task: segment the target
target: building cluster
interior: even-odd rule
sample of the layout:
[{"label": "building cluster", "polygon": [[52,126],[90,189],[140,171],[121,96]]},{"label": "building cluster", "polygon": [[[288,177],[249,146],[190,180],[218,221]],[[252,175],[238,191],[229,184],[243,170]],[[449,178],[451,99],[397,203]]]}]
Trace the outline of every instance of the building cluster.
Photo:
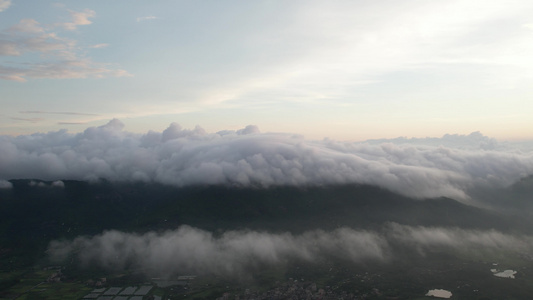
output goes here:
[{"label": "building cluster", "polygon": [[98,300],[146,300],[148,299],[161,300],[161,297],[158,296],[148,295],[153,286],[149,286],[133,287],[135,286],[125,288],[119,287],[101,288],[95,289],[84,297],[82,298],[85,300],[93,299]]},{"label": "building cluster", "polygon": [[275,300],[288,299],[311,300],[337,300],[341,299],[346,300],[364,299],[370,296],[375,296],[379,294],[379,292],[376,288],[372,292],[373,295],[366,294],[358,295],[344,291],[337,291],[332,287],[328,286],[323,288],[318,288],[316,283],[296,280],[290,280],[287,282],[278,284],[273,288],[264,292],[253,292],[248,289],[243,293],[236,294],[226,293],[215,300]]}]

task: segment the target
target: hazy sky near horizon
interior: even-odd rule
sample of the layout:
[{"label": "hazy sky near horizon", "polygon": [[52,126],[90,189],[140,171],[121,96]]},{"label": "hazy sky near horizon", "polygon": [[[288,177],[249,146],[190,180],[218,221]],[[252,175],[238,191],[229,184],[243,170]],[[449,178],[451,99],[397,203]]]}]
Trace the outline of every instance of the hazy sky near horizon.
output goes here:
[{"label": "hazy sky near horizon", "polygon": [[500,140],[533,138],[533,55],[533,2],[527,0],[503,1],[486,0],[480,1],[219,1],[58,1],[0,0],[0,135],[17,135],[68,129],[70,133],[82,131],[91,126],[99,126],[119,117],[131,132],[161,131],[174,121],[190,129],[198,124],[210,132],[227,129],[234,130],[252,124],[259,126],[263,132],[293,132],[312,139],[360,140],[378,138],[441,136],[446,133],[466,134],[477,131]]}]

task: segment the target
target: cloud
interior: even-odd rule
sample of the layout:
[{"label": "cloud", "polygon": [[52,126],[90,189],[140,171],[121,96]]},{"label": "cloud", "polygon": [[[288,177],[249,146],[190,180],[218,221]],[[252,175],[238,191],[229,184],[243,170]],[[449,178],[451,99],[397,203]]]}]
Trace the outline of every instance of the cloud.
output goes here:
[{"label": "cloud", "polygon": [[72,18],[72,22],[58,23],[57,26],[60,26],[68,30],[72,31],[77,29],[77,26],[84,25],[88,25],[93,23],[88,19],[95,16],[95,12],[94,11],[89,9],[85,9],[84,11],[80,12],[73,11],[69,11],[70,14]]},{"label": "cloud", "polygon": [[300,136],[278,133],[259,133],[258,127],[250,126],[240,131],[225,131],[218,133],[208,133],[199,126],[191,130],[183,128],[175,122],[162,132],[149,131],[145,135],[124,131],[124,124],[116,119],[103,126],[87,128],[83,133],[71,134],[64,130],[53,132],[16,136],[0,136],[0,178],[8,179],[21,178],[94,180],[104,178],[113,181],[146,181],[178,186],[213,184],[239,186],[267,187],[278,185],[300,186],[350,184],[354,183],[374,185],[408,196],[417,198],[438,197],[444,196],[467,201],[471,196],[471,192],[476,190],[508,186],[523,177],[533,174],[533,152],[506,148],[489,150],[484,150],[485,144],[475,144],[479,137],[477,133],[463,138],[473,140],[473,147],[466,149],[449,146],[424,146],[389,142],[379,143],[355,143],[326,140],[320,141],[308,141]]},{"label": "cloud", "polygon": [[0,12],[2,12],[6,10],[10,7],[11,3],[11,0],[0,0]]},{"label": "cloud", "polygon": [[139,22],[151,20],[157,19],[159,18],[151,15],[150,16],[140,17],[137,18],[136,21]]},{"label": "cloud", "polygon": [[294,258],[310,261],[325,255],[332,255],[354,261],[369,260],[385,260],[387,245],[382,238],[364,231],[359,231],[343,228],[332,232],[314,231],[295,236],[289,233],[276,234],[252,231],[231,231],[223,233],[220,237],[215,237],[212,233],[188,226],[182,226],[176,230],[159,233],[133,234],[116,231],[107,231],[91,238],[79,237],[72,241],[51,241],[48,252],[53,260],[61,260],[75,252],[83,265],[93,264],[112,269],[123,269],[128,266],[138,267],[153,275],[170,275],[177,272],[213,273],[223,275],[241,275],[248,269],[264,265],[280,264]]},{"label": "cloud", "polygon": [[511,250],[518,253],[526,253],[533,250],[533,237],[521,235],[520,236],[503,233],[495,230],[468,230],[456,228],[429,227],[419,226],[407,226],[393,223],[388,225],[387,232],[387,239],[401,245],[407,245],[417,250],[423,254],[426,250],[443,249],[447,248],[452,249],[474,251],[484,250],[488,251],[497,250]]},{"label": "cloud", "polygon": [[86,124],[86,122],[57,122],[58,125],[81,125]]},{"label": "cloud", "polygon": [[29,186],[34,187],[39,187],[43,188],[48,187],[60,188],[64,188],[65,186],[64,182],[60,180],[54,181],[52,183],[48,184],[42,181],[37,181],[31,180],[28,184]]},{"label": "cloud", "polygon": [[70,112],[64,112],[46,111],[19,111],[19,113],[24,114],[53,114],[58,115],[56,114],[63,115],[67,115],[86,116],[100,116],[97,114],[86,113]]},{"label": "cloud", "polygon": [[446,134],[440,138],[432,138],[428,137],[424,138],[409,138],[401,137],[393,139],[382,139],[368,140],[367,142],[371,144],[377,144],[390,143],[406,145],[417,145],[442,147],[449,147],[462,149],[481,150],[490,150],[501,149],[503,145],[499,144],[496,140],[483,135],[479,132],[473,132],[468,135],[450,134]]},{"label": "cloud", "polygon": [[0,64],[0,79],[23,82],[30,78],[49,78],[53,79],[74,78],[86,78],[90,77],[97,78],[109,76],[118,77],[131,76],[127,71],[109,68],[109,64],[94,62],[89,58],[82,55],[83,51],[75,40],[61,37],[59,32],[51,31],[57,28],[62,28],[68,30],[75,30],[77,26],[91,24],[89,18],[94,16],[94,11],[85,10],[81,12],[70,11],[72,22],[58,23],[52,25],[42,24],[33,19],[23,19],[16,24],[0,32],[0,56],[25,57],[34,54],[40,55],[36,61],[29,60],[22,63],[15,62]]},{"label": "cloud", "polygon": [[4,180],[0,179],[0,189],[11,189],[13,187],[12,183],[6,180]]},{"label": "cloud", "polygon": [[533,30],[533,23],[526,23],[528,24],[523,24],[522,26],[527,29],[532,30]]},{"label": "cloud", "polygon": [[65,186],[64,182],[59,180],[57,181],[52,182],[51,186],[53,187],[64,188]]},{"label": "cloud", "polygon": [[89,48],[94,48],[96,49],[105,48],[109,46],[109,44],[103,43],[99,44],[98,44],[90,46]]},{"label": "cloud", "polygon": [[11,120],[20,121],[24,121],[32,123],[36,123],[40,122],[44,120],[44,118],[26,118],[12,117]]},{"label": "cloud", "polygon": [[48,253],[53,260],[61,261],[72,255],[84,265],[95,265],[111,269],[139,268],[152,276],[169,276],[178,273],[192,272],[204,274],[208,273],[226,276],[239,276],[252,269],[267,265],[271,266],[285,263],[290,260],[295,259],[312,262],[325,258],[335,257],[350,262],[372,261],[385,262],[401,258],[396,250],[400,249],[417,250],[421,255],[423,250],[452,250],[467,249],[471,251],[511,251],[521,253],[533,250],[533,238],[529,236],[514,236],[495,231],[465,230],[454,228],[438,228],[405,226],[398,224],[388,224],[379,231],[370,231],[342,228],[331,231],[315,230],[296,235],[288,233],[272,233],[246,230],[238,231],[227,231],[217,237],[210,232],[188,226],[182,226],[175,230],[160,233],[150,232],[142,234],[128,233],[113,230],[91,237],[79,237],[71,241],[53,241],[49,244]]}]

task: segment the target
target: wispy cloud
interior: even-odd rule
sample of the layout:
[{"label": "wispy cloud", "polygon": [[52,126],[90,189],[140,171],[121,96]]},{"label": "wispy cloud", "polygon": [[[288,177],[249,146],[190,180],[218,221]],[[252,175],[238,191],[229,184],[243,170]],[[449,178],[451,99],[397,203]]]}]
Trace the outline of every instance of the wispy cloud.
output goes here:
[{"label": "wispy cloud", "polygon": [[0,12],[7,10],[10,6],[11,4],[11,0],[0,0]]},{"label": "wispy cloud", "polygon": [[[66,30],[74,30],[81,25],[88,25],[92,23],[89,19],[96,14],[91,10],[85,10],[81,12],[70,11],[72,22],[59,23],[44,25],[33,19],[23,19],[16,24],[0,32],[0,56],[8,56],[21,57],[25,55],[40,54],[38,61],[29,61],[22,63],[13,62],[0,64],[0,79],[23,82],[30,78],[48,78],[53,79],[76,78],[92,78],[131,76],[126,70],[110,68],[108,63],[95,62],[81,54],[82,50],[78,45],[77,41],[59,36],[59,32],[51,31],[55,28],[62,28]],[[104,48],[106,44],[98,44],[95,48]]]},{"label": "wispy cloud", "polygon": [[85,122],[59,122],[56,124],[61,125],[82,125],[87,123]]},{"label": "wispy cloud", "polygon": [[89,48],[99,49],[100,48],[105,48],[109,46],[109,44],[103,43],[99,44],[89,46]]},{"label": "wispy cloud", "polygon": [[100,116],[97,114],[84,113],[74,112],[62,112],[44,111],[21,111],[18,113],[25,114],[52,114],[69,115],[88,116]]},{"label": "wispy cloud", "polygon": [[68,30],[72,31],[77,29],[77,26],[84,25],[88,25],[93,23],[88,19],[95,16],[95,12],[94,11],[89,9],[85,9],[84,11],[78,12],[69,10],[72,20],[71,22],[59,23],[55,25],[60,26],[67,30]]},{"label": "wispy cloud", "polygon": [[26,118],[12,117],[11,120],[22,121],[33,123],[36,123],[42,121],[46,120],[43,118]]},{"label": "wispy cloud", "polygon": [[139,17],[135,20],[138,22],[148,21],[151,20],[158,19],[158,17],[151,15],[149,16]]}]

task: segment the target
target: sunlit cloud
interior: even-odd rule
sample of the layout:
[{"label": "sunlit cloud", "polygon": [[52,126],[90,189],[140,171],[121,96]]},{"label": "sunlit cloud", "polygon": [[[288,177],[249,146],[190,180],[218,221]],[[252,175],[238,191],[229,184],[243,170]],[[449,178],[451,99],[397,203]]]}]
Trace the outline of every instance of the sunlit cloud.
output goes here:
[{"label": "sunlit cloud", "polygon": [[105,48],[109,46],[109,44],[103,43],[100,44],[92,45],[88,48],[94,48],[96,49]]},{"label": "sunlit cloud", "polygon": [[10,7],[11,3],[11,0],[0,0],[0,12],[2,12],[6,10]]},{"label": "sunlit cloud", "polygon": [[95,12],[94,11],[89,9],[85,9],[84,11],[78,12],[69,10],[72,20],[71,22],[59,23],[54,24],[57,26],[63,27],[64,29],[72,31],[72,30],[76,30],[78,26],[83,25],[88,25],[93,23],[88,19],[95,16]]},{"label": "sunlit cloud", "polygon": [[[71,78],[92,78],[132,76],[126,70],[108,68],[110,64],[95,62],[90,58],[82,56],[77,41],[59,36],[59,32],[53,32],[50,28],[59,27],[69,30],[75,30],[77,26],[88,25],[92,23],[89,19],[96,14],[91,9],[80,12],[71,11],[72,22],[57,23],[52,26],[43,25],[33,19],[23,19],[18,23],[0,32],[0,55],[5,56],[25,57],[23,55],[40,54],[39,60],[20,63],[12,62],[0,64],[0,79],[23,82],[30,78],[66,79]],[[102,48],[107,44],[98,44],[95,48]]]},{"label": "sunlit cloud", "polygon": [[300,136],[280,133],[261,133],[256,126],[248,126],[241,130],[209,133],[199,126],[192,129],[185,129],[175,122],[161,132],[150,131],[145,134],[132,133],[123,130],[125,125],[116,119],[103,126],[88,128],[79,134],[69,134],[66,130],[18,137],[0,136],[0,150],[3,154],[0,163],[0,179],[33,178],[45,180],[71,179],[80,180],[97,180],[101,178],[113,181],[154,182],[181,187],[195,185],[222,185],[267,188],[273,186],[313,186],[355,184],[365,184],[377,186],[404,195],[415,198],[449,197],[458,200],[471,202],[473,192],[497,187],[504,188],[524,177],[533,174],[533,152],[501,147],[494,141],[477,133],[466,136],[451,135],[425,143],[421,141],[409,143],[391,141],[355,143],[326,140],[320,141],[309,141]]}]

